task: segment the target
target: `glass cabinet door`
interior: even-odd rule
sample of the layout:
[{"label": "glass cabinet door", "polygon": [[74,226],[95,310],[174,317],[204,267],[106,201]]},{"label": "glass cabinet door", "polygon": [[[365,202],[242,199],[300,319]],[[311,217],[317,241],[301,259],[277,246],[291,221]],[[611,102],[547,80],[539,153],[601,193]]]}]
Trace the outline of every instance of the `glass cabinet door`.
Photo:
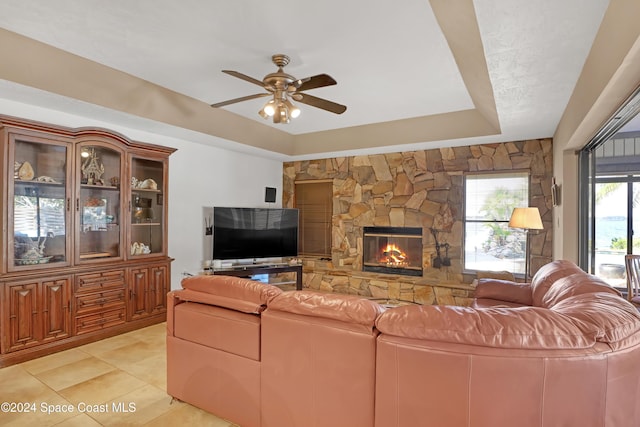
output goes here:
[{"label": "glass cabinet door", "polygon": [[60,265],[69,263],[69,202],[67,173],[71,146],[63,142],[51,141],[14,135],[9,138],[10,158],[14,165],[14,174],[9,176],[9,197],[13,204],[9,226],[9,243],[13,242],[13,250],[8,250],[8,268],[13,271],[40,267],[44,268],[53,264]]},{"label": "glass cabinet door", "polygon": [[161,254],[165,252],[164,243],[165,209],[164,198],[164,161],[131,157],[131,217],[130,250],[129,257],[133,257],[154,254]]},{"label": "glass cabinet door", "polygon": [[121,184],[123,165],[123,156],[121,152],[106,145],[99,144],[83,143],[76,147],[77,167],[76,173],[79,177],[79,189],[76,204],[78,231],[76,235],[76,246],[78,262],[94,262],[122,257],[121,249],[122,233],[121,221],[122,217]]}]

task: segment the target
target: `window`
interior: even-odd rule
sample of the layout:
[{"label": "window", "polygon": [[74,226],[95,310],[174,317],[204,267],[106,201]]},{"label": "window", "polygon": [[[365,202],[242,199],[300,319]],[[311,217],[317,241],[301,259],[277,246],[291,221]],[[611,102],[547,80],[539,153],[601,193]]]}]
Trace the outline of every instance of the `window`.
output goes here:
[{"label": "window", "polygon": [[22,258],[26,252],[32,249],[40,249],[48,237],[65,236],[65,206],[64,199],[58,198],[38,197],[34,197],[22,195],[14,195],[14,232],[15,258]]},{"label": "window", "polygon": [[333,185],[331,181],[321,181],[317,182],[300,182],[295,184],[295,204],[299,211],[299,255],[322,256],[331,256],[331,228]]},{"label": "window", "polygon": [[529,198],[528,190],[529,184],[529,174],[524,172],[469,174],[465,175],[464,228],[464,270],[501,271],[508,271],[519,274],[524,274],[525,270],[526,248],[526,233],[522,230],[507,227],[514,207],[527,207]]},{"label": "window", "polygon": [[34,197],[21,195],[14,196],[14,231],[16,235],[27,236],[32,238],[51,237],[65,235],[65,206],[64,199],[60,198]]}]

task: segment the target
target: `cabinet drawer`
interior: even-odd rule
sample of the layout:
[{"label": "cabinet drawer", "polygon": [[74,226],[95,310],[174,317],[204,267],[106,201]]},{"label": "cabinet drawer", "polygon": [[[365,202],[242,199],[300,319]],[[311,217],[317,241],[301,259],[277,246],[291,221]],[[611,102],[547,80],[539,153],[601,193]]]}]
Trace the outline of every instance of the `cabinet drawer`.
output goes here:
[{"label": "cabinet drawer", "polygon": [[75,325],[76,335],[80,335],[86,333],[96,331],[124,323],[126,318],[125,307],[122,307],[117,309],[93,314],[89,314],[81,316],[77,316],[75,320]]},{"label": "cabinet drawer", "polygon": [[125,300],[125,293],[124,289],[115,289],[106,291],[83,294],[79,294],[75,295],[75,301],[76,313],[79,314],[86,313],[92,311],[107,311],[124,306]]},{"label": "cabinet drawer", "polygon": [[125,270],[112,270],[108,271],[86,274],[77,275],[75,282],[75,292],[88,292],[111,288],[124,288],[125,284]]}]

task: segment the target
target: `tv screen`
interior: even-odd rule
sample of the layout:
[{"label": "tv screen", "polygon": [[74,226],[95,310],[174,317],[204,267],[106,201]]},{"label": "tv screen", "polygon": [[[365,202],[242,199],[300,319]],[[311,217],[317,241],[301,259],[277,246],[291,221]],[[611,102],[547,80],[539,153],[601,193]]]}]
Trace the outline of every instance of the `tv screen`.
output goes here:
[{"label": "tv screen", "polygon": [[298,252],[298,209],[290,209],[246,208],[214,207],[213,216],[213,259],[240,259],[297,256]]}]

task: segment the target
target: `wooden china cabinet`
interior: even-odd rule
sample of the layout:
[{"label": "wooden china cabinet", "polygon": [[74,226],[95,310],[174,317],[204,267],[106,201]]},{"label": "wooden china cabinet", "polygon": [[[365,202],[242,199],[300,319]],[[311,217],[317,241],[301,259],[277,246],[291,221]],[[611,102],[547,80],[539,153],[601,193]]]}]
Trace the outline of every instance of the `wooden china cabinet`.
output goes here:
[{"label": "wooden china cabinet", "polygon": [[0,278],[0,367],[16,363],[163,321],[166,317],[166,295],[170,288],[170,258],[167,253],[167,218],[168,158],[175,149],[132,141],[115,132],[92,128],[71,129],[0,115],[2,193],[0,212],[2,220]]}]

